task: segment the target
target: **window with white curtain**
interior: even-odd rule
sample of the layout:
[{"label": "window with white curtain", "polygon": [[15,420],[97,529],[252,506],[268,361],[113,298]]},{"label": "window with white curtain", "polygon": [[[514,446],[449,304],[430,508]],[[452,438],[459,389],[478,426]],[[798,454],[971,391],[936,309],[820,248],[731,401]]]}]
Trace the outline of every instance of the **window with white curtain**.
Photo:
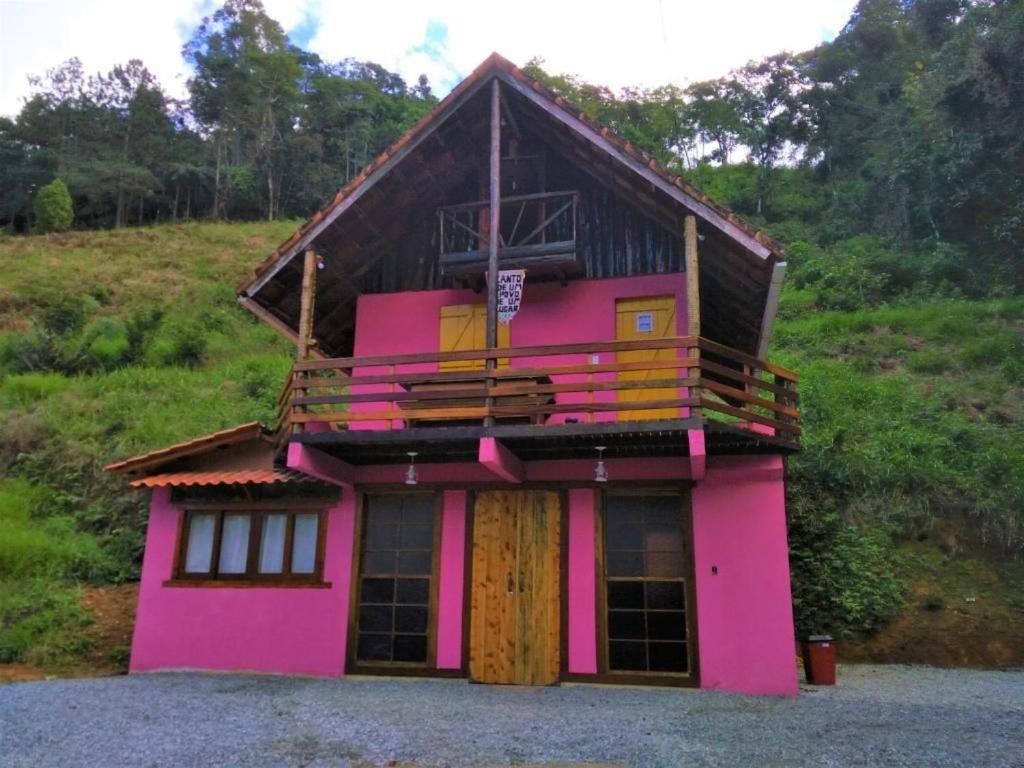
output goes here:
[{"label": "window with white curtain", "polygon": [[186,509],[185,519],[176,572],[178,579],[257,580],[269,582],[317,581],[322,577],[323,520],[324,514],[321,510],[301,509],[248,510],[240,507],[220,510]]},{"label": "window with white curtain", "polygon": [[249,548],[250,516],[246,514],[230,514],[224,516],[223,520],[219,556],[218,573],[232,575],[244,574],[246,570]]},{"label": "window with white curtain", "polygon": [[310,574],[314,572],[317,546],[318,515],[312,514],[301,514],[295,516],[291,567],[292,574]]},{"label": "window with white curtain", "polygon": [[216,517],[212,514],[198,514],[192,516],[188,537],[187,554],[184,568],[187,573],[208,573],[211,567]]}]

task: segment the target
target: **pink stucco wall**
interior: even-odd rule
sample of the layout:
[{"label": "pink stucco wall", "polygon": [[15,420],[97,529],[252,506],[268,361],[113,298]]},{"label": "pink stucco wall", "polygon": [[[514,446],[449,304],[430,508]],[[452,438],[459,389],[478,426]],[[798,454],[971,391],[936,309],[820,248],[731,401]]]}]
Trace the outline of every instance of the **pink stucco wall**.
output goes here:
[{"label": "pink stucco wall", "polygon": [[[166,488],[153,493],[131,663],[132,671],[183,668],[260,671],[335,676],[344,670],[355,511],[354,495],[346,490],[340,503],[327,514],[325,576],[331,588],[188,588],[163,585],[171,574],[180,512],[170,502]],[[781,457],[708,457],[705,477],[692,490],[697,628],[701,687],[757,694],[792,695],[797,692]],[[595,549],[595,489],[577,488],[569,491],[567,541],[568,672],[581,675],[597,673]],[[442,669],[461,669],[467,523],[467,491],[457,488],[443,491],[436,665]],[[630,460],[609,467],[614,480],[669,478],[682,479],[689,475],[686,460],[664,460],[651,467]],[[525,465],[528,479],[586,479],[593,462],[530,462]],[[472,479],[494,481],[476,465],[423,465],[423,475],[440,474],[432,481],[462,483]],[[398,482],[402,467],[359,467],[359,482]]]},{"label": "pink stucco wall", "polygon": [[171,578],[180,511],[170,503],[168,488],[153,490],[130,665],[131,672],[178,668],[257,671],[324,676],[342,675],[344,667],[355,514],[354,496],[348,492],[327,515],[324,578],[331,588],[164,587],[164,581]]},{"label": "pink stucco wall", "polygon": [[694,486],[692,496],[697,622],[701,687],[752,694],[795,695],[798,690],[794,652],[794,634],[790,586],[782,461],[779,456],[751,457],[708,457],[705,478]]},{"label": "pink stucco wall", "polygon": [[438,594],[437,629],[437,668],[442,669],[459,669],[462,665],[462,652],[463,620],[467,495],[465,491],[453,490],[443,492],[441,543]]},{"label": "pink stucco wall", "polygon": [[568,495],[568,571],[566,588],[568,592],[568,633],[567,644],[568,652],[567,669],[572,674],[597,674],[597,635],[595,546],[596,524],[595,492],[590,489],[572,489]]}]

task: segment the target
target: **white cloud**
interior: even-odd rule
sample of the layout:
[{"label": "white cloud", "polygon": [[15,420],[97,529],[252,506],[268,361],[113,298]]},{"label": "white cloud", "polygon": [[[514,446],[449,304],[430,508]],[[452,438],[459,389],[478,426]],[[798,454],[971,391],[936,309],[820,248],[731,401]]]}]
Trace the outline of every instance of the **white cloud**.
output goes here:
[{"label": "white cloud", "polygon": [[[576,73],[590,81],[615,87],[687,82],[717,76],[747,61],[785,49],[803,50],[821,42],[823,29],[841,29],[853,8],[854,0],[722,0],[710,4],[667,0],[635,0],[626,6],[595,3],[521,0],[513,8],[465,0],[403,1],[382,5],[331,0],[263,0],[270,14],[290,31],[312,16],[319,24],[307,46],[329,60],[352,57],[374,61],[412,80],[425,72],[440,95],[495,49],[520,65],[535,55],[544,58],[549,71]],[[0,114],[16,114],[29,91],[25,76],[42,72],[73,56],[79,56],[88,72],[104,71],[131,58],[141,58],[173,96],[184,96],[187,71],[179,50],[202,16],[219,4],[211,0],[0,0]],[[424,47],[428,23],[446,26],[448,39]]]},{"label": "white cloud", "polygon": [[141,2],[130,0],[0,0],[0,114],[15,114],[29,92],[26,77],[31,74],[41,74],[75,55],[82,61],[87,73],[106,72],[114,65],[135,58],[142,59],[171,95],[182,96],[185,92],[186,68],[181,58],[182,31],[194,28],[202,17],[200,0],[184,2]]},{"label": "white cloud", "polygon": [[392,2],[385,17],[374,4],[324,3],[318,31],[309,46],[326,58],[356,57],[372,59],[411,80],[427,69],[414,49],[422,42],[429,21],[446,24],[448,61],[462,77],[494,50],[521,65],[535,55],[543,58],[549,71],[576,73],[590,81],[618,88],[631,85],[654,86],[672,82],[680,84],[718,76],[748,61],[784,50],[802,51],[821,43],[823,28],[842,28],[854,7],[854,0],[720,0],[710,3],[634,0],[627,5],[543,0],[519,0],[511,13],[507,7],[463,0],[435,0],[431,2]]}]

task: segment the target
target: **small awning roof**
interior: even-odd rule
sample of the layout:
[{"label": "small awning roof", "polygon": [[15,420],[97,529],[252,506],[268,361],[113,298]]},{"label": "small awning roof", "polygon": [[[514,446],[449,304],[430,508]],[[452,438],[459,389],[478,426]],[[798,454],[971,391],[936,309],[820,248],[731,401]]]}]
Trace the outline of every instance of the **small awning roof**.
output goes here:
[{"label": "small awning roof", "polygon": [[219,485],[313,483],[318,482],[309,476],[298,472],[287,470],[245,470],[243,471],[194,472],[179,472],[158,474],[139,479],[130,483],[131,487],[140,488],[172,487],[179,486],[215,486]]},{"label": "small awning roof", "polygon": [[176,459],[208,453],[216,449],[269,437],[269,431],[258,422],[254,421],[178,443],[107,465],[104,469],[110,472],[138,472],[153,469]]}]

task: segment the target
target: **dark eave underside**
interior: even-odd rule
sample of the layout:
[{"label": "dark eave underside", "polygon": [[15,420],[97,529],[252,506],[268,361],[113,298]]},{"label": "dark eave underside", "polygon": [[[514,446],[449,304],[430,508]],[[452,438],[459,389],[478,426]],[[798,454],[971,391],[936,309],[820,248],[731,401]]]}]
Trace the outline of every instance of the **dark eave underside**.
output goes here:
[{"label": "dark eave underside", "polygon": [[[487,146],[487,97],[472,80],[482,68],[464,84],[457,110],[442,104],[435,124],[415,129],[388,152],[393,156],[366,177],[372,181],[345,191],[279,249],[282,254],[293,252],[303,242],[302,233],[324,258],[327,267],[321,271],[314,331],[323,353],[331,357],[351,354],[357,295],[391,289],[384,277],[400,272],[404,281],[402,290],[449,287],[453,279],[441,274],[436,257],[436,208],[477,198],[474,181]],[[504,100],[513,126],[543,142],[548,151],[677,237],[687,208],[678,198],[684,182],[666,183],[666,173],[652,162],[638,168],[638,160],[647,157],[616,138],[630,153],[616,155],[597,144],[614,135],[582,120],[566,116],[566,106],[554,107],[556,100],[537,98],[538,86],[499,57],[490,67],[503,81]],[[733,215],[702,197],[691,204],[705,209],[719,222],[715,226],[699,218],[703,335],[752,353],[757,346],[774,263],[778,262],[777,246],[764,246]],[[299,312],[301,259],[266,261],[241,296],[263,316],[294,332]],[[722,220],[761,251],[756,255],[722,230]]]},{"label": "dark eave underside", "polygon": [[676,419],[661,421],[613,422],[589,424],[544,425],[502,425],[486,428],[481,426],[417,428],[388,431],[357,430],[295,434],[292,441],[314,446],[352,465],[407,464],[409,451],[415,451],[427,462],[477,462],[480,438],[495,437],[522,461],[553,459],[593,459],[596,445],[606,446],[607,458],[683,457],[688,455],[687,430],[705,427],[708,455],[752,454],[789,452],[794,449],[793,445],[770,436],[695,419]]}]

